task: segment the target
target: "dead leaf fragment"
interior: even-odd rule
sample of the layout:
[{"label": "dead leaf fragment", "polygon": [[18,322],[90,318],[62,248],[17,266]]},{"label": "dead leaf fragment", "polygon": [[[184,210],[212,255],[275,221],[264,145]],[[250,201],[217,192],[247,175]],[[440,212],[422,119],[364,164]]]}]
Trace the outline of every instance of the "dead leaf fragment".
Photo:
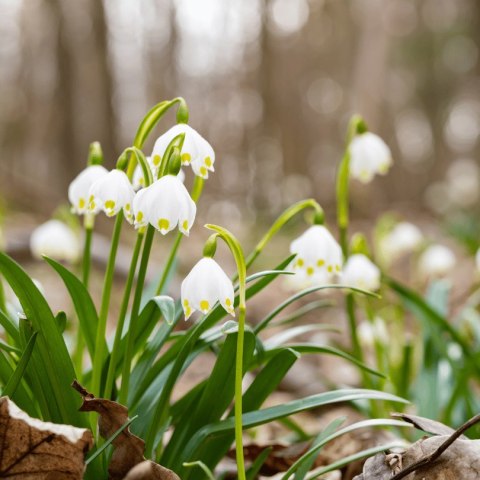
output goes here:
[{"label": "dead leaf fragment", "polygon": [[93,444],[93,437],[89,430],[66,425],[55,424],[32,418],[19,408],[7,397],[0,397],[0,478],[7,478],[29,480],[82,480],[85,467],[84,460],[86,454]]},{"label": "dead leaf fragment", "polygon": [[[440,422],[434,420],[419,416],[407,414],[399,413],[394,413],[390,416],[401,419],[412,424],[416,428],[430,434],[435,435],[452,435],[455,431],[454,429]],[[461,437],[466,438],[465,435]]]},{"label": "dead leaf fragment", "polygon": [[[145,441],[132,433],[127,426],[112,442],[114,449],[108,470],[110,480],[181,480],[174,472],[144,458]],[[83,397],[83,402],[79,410],[86,412],[96,411],[99,415],[98,423],[100,434],[105,439],[109,438],[128,422],[128,409],[119,403],[106,399],[96,398],[75,381],[72,385]]]}]

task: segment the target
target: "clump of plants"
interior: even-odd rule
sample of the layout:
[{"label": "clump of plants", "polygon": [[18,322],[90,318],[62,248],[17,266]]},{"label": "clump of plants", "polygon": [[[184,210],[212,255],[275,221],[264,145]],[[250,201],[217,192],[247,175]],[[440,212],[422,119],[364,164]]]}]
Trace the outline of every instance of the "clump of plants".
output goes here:
[{"label": "clump of plants", "polygon": [[[337,242],[320,205],[313,198],[301,201],[284,210],[248,255],[228,226],[206,225],[211,234],[178,292],[170,287],[181,246],[192,229],[201,228],[194,222],[204,186],[217,165],[213,147],[188,124],[188,106],[182,97],[156,104],[140,123],[131,145],[120,154],[114,170],[105,169],[100,144],[92,143],[86,167],[71,183],[68,194],[72,210],[83,218],[83,252],[80,257],[81,275],[77,275],[58,260],[77,260],[75,241],[64,224],[54,220],[32,235],[32,248],[61,277],[75,310],[70,314],[53,312],[38,285],[21,266],[1,252],[0,274],[18,298],[21,314],[11,308],[3,292],[0,298],[0,323],[5,331],[0,353],[1,392],[32,418],[82,428],[81,468],[71,477],[91,479],[112,478],[212,479],[225,477],[218,464],[234,449],[239,480],[256,479],[271,450],[266,448],[255,458],[245,462],[244,445],[250,429],[278,420],[291,430],[291,442],[308,439],[308,446],[285,471],[282,479],[313,479],[350,462],[405,443],[401,440],[382,444],[330,465],[314,469],[315,458],[330,441],[355,430],[375,426],[398,427],[410,425],[402,420],[387,418],[392,406],[401,411],[409,398],[425,414],[430,413],[447,423],[460,423],[477,409],[476,397],[466,387],[480,375],[477,359],[480,354],[478,331],[471,319],[471,299],[454,322],[447,320],[447,289],[442,281],[431,283],[426,297],[391,278],[392,261],[416,249],[423,249],[426,242],[414,226],[388,221],[379,222],[372,249],[363,233],[349,233],[349,185],[351,177],[367,184],[378,174],[386,174],[392,162],[389,147],[356,116],[350,121],[344,154],[337,173]],[[271,407],[262,407],[300,356],[306,355],[336,355],[358,368],[364,388],[336,388]],[[304,301],[321,290],[342,290],[352,348],[348,352],[330,345],[294,341],[299,334],[313,332],[318,325],[295,326],[297,320],[320,305],[317,299]],[[96,215],[103,212],[114,221],[100,304],[95,306],[90,290],[91,247]],[[342,427],[343,417],[332,422],[312,437],[288,418],[295,413],[349,401],[369,419]],[[284,259],[266,271],[256,271],[256,260],[290,220],[304,213],[311,225],[292,244]],[[258,323],[250,323],[248,301],[285,277],[296,290]],[[137,230],[122,298],[112,300],[112,287],[119,244],[123,229]],[[210,375],[189,388],[181,398],[173,401],[172,393],[188,366],[202,360],[204,353],[213,352],[216,359]],[[175,235],[174,243],[155,284],[147,284],[146,277],[155,236]],[[176,110],[177,124],[158,137],[150,157],[143,152],[145,142],[169,110]],[[236,264],[236,274],[230,279],[215,259],[216,249],[227,247]],[[271,326],[276,325],[283,310],[303,298],[304,302],[284,323],[284,335],[272,338]],[[1,471],[23,468],[39,446],[32,444]],[[113,336],[106,336],[112,301],[119,305]],[[417,339],[406,331],[407,312],[419,322]],[[423,269],[441,264],[438,250],[423,260]],[[247,388],[242,383],[247,371],[254,375]],[[65,333],[74,334],[75,344],[67,346]],[[186,329],[175,328],[184,318],[189,323]],[[56,466],[56,471],[66,475],[67,465]],[[437,395],[447,386],[451,395]],[[25,429],[39,428],[32,420]],[[24,439],[14,436],[9,441],[21,443]],[[427,276],[440,274],[431,267]],[[14,415],[6,407],[5,418]]]}]

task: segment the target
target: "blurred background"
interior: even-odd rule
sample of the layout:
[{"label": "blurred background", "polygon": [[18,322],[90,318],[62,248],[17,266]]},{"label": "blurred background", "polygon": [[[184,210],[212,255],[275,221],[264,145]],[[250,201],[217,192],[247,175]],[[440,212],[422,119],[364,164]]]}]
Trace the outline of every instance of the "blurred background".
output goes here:
[{"label": "blurred background", "polygon": [[[389,175],[367,187],[353,183],[353,206],[355,218],[369,218],[392,207],[408,213],[419,213],[428,208],[444,213],[452,202],[467,208],[479,202],[478,143],[480,128],[479,66],[480,4],[477,0],[207,0],[103,0],[0,0],[0,189],[10,207],[39,214],[45,219],[66,196],[68,183],[84,166],[90,141],[100,140],[110,167],[123,148],[130,145],[138,123],[149,107],[161,100],[180,95],[187,99],[191,113],[190,123],[210,141],[217,153],[216,171],[208,182],[202,209],[211,222],[250,224],[262,218],[270,219],[292,202],[312,195],[328,209],[334,205],[334,171],[341,157],[347,121],[354,111],[363,114],[371,130],[381,135],[392,148],[395,164]],[[172,113],[157,130],[158,135],[171,126],[175,119]],[[154,139],[145,150],[149,155]]]}]

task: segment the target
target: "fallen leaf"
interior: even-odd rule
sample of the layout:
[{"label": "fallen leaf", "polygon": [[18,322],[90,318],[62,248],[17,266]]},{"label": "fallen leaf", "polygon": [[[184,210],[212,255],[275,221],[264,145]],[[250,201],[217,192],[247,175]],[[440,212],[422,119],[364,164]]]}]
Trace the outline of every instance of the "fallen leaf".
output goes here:
[{"label": "fallen leaf", "polygon": [[[395,418],[399,418],[403,420],[412,424],[416,428],[427,433],[435,435],[452,435],[455,431],[454,429],[440,422],[434,420],[419,416],[401,413],[394,413],[390,415]],[[467,438],[464,435],[463,438]]]},{"label": "fallen leaf", "polygon": [[[110,480],[181,480],[174,472],[144,458],[145,442],[126,427],[112,442],[114,448],[108,470]],[[75,381],[72,385],[83,397],[83,402],[79,410],[86,412],[96,411],[99,415],[98,423],[100,435],[105,439],[109,438],[128,422],[128,408],[118,403],[104,398],[96,398]]]},{"label": "fallen leaf", "polygon": [[93,444],[93,437],[89,430],[71,426],[51,423],[32,418],[18,407],[7,397],[0,397],[0,478],[7,478],[27,480],[78,480],[82,479],[85,467],[84,459],[86,454]]},{"label": "fallen leaf", "polygon": [[470,440],[463,436],[463,432],[480,421],[480,415],[477,415],[456,430],[439,423],[430,421],[421,417],[416,417],[411,422],[422,430],[447,431],[452,432],[448,435],[437,435],[432,437],[420,439],[401,454],[377,454],[365,462],[362,474],[358,475],[354,480],[458,480],[477,480],[480,476],[480,440]]}]

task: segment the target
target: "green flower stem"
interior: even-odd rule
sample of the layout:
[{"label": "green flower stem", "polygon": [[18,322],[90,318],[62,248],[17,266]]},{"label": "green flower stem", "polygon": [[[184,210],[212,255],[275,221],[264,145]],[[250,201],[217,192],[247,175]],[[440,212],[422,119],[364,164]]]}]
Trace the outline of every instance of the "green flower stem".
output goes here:
[{"label": "green flower stem", "polygon": [[[88,289],[91,264],[91,248],[93,232],[93,221],[86,218],[90,215],[88,213],[84,219],[84,228],[85,234],[82,267],[82,281],[86,289]],[[77,377],[81,381],[83,366],[83,357],[85,342],[84,336],[79,324],[78,323],[77,337],[77,341],[74,354],[72,359]]]},{"label": "green flower stem", "polygon": [[299,213],[306,209],[311,208],[315,209],[316,216],[323,218],[323,210],[317,202],[313,199],[307,199],[294,204],[288,208],[280,215],[247,258],[245,262],[247,270],[260,254],[265,247],[279,230],[281,230],[286,223]]},{"label": "green flower stem", "polygon": [[[170,274],[181,242],[184,235],[180,232],[178,232],[172,247],[168,258],[162,273],[162,275],[156,290],[156,295],[160,295],[163,291],[168,278]],[[203,189],[204,183],[204,179],[198,176],[195,176],[191,197],[197,204]]]},{"label": "green flower stem", "polygon": [[110,398],[112,394],[115,381],[115,375],[118,358],[120,353],[119,349],[130,298],[131,291],[134,279],[140,252],[144,237],[144,232],[139,231],[134,248],[129,271],[121,304],[119,316],[116,328],[115,336],[111,354],[106,383],[105,382],[104,398]]},{"label": "green flower stem", "polygon": [[235,426],[236,459],[237,463],[237,474],[239,480],[246,480],[245,465],[243,447],[242,400],[243,360],[244,335],[246,310],[246,265],[244,256],[240,245],[237,239],[227,230],[219,226],[208,224],[207,228],[214,231],[226,242],[234,257],[237,268],[239,283],[239,306],[237,343],[235,373],[235,387],[234,404]]},{"label": "green flower stem", "polygon": [[[343,156],[338,170],[336,186],[337,214],[337,223],[339,231],[339,237],[344,259],[347,260],[349,254],[348,249],[349,206],[349,191],[350,169],[350,144],[354,136],[359,133],[366,131],[366,125],[362,118],[355,114],[351,119],[349,123],[347,135],[345,152]],[[349,293],[346,297],[346,309],[350,330],[353,354],[358,360],[363,361],[363,355],[358,338],[355,311],[355,303],[353,294]]]},{"label": "green flower stem", "polygon": [[115,263],[123,220],[123,210],[117,214],[114,227],[111,244],[111,248],[107,265],[104,281],[99,319],[96,335],[95,355],[93,360],[91,390],[96,396],[100,396],[100,387],[102,370],[106,356],[104,349],[104,340],[106,332],[106,328],[112,285],[113,278],[115,267]]},{"label": "green flower stem", "polygon": [[119,395],[119,403],[126,405],[128,397],[129,384],[130,378],[130,370],[133,357],[134,341],[136,334],[137,322],[148,264],[149,258],[154,236],[155,228],[149,225],[146,233],[138,275],[131,312],[129,329],[126,336],[127,340],[126,350],[124,358],[121,387]]}]

